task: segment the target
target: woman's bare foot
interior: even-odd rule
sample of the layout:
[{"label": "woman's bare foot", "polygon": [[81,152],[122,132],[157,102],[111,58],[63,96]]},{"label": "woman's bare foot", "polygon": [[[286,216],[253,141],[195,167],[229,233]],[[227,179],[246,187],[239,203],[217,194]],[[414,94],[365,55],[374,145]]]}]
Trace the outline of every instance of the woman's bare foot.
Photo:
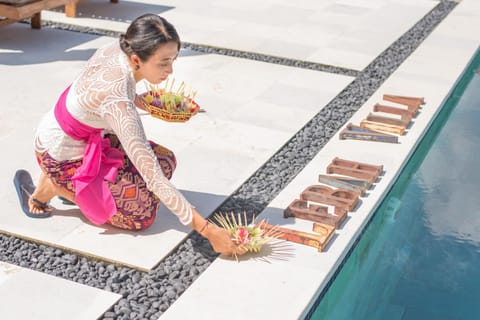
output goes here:
[{"label": "woman's bare foot", "polygon": [[34,214],[41,214],[43,213],[52,211],[52,208],[46,203],[44,203],[33,197],[30,197],[28,201],[29,207],[29,211]]},{"label": "woman's bare foot", "polygon": [[28,204],[29,202],[29,212],[36,214],[41,214],[48,211],[50,211],[53,209],[46,204],[57,194],[56,190],[58,187],[54,185],[50,178],[42,172],[39,181],[38,185],[32,195],[29,199]]}]

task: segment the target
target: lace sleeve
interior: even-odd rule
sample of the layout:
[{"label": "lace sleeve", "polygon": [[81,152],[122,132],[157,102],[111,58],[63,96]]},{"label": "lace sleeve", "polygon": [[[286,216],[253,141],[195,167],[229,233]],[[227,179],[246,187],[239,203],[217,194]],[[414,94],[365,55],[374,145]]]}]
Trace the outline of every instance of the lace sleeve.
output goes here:
[{"label": "lace sleeve", "polygon": [[137,169],[140,173],[146,183],[148,189],[155,193],[169,210],[175,214],[184,225],[189,224],[192,220],[192,206],[164,175],[151,147],[147,140],[141,120],[136,109],[132,102],[120,101],[111,101],[107,104],[102,106],[104,118],[114,132],[118,137],[127,155]]}]

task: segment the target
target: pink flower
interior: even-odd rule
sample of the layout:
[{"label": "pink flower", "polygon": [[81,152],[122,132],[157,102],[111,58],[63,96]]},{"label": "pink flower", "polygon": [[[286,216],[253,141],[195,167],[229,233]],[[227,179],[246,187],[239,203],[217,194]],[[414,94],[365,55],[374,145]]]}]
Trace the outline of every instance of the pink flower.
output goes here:
[{"label": "pink flower", "polygon": [[250,239],[250,234],[246,229],[242,228],[238,228],[236,232],[237,238],[241,244],[248,244]]}]

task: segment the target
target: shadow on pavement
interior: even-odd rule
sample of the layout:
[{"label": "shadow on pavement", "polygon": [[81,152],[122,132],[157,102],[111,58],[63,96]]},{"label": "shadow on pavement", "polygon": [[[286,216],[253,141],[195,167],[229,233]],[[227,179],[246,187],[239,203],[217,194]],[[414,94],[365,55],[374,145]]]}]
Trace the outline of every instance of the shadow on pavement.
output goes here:
[{"label": "shadow on pavement", "polygon": [[47,28],[39,30],[32,29],[26,24],[17,23],[0,28],[0,65],[21,65],[36,64],[60,61],[86,61],[95,52],[96,48],[81,49],[76,47],[99,38],[97,36]]}]

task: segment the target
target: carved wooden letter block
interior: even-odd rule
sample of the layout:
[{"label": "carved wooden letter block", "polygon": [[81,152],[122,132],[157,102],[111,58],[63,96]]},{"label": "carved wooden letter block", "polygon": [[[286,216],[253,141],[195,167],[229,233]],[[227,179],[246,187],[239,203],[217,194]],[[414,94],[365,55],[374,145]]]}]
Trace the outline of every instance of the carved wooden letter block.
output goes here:
[{"label": "carved wooden letter block", "polygon": [[274,226],[267,223],[262,223],[261,227],[267,230],[275,230],[275,233],[278,234],[278,238],[284,240],[315,247],[319,252],[323,251],[323,250],[333,236],[336,227],[320,224],[324,228],[317,228],[318,232],[314,233],[303,232],[282,227]]},{"label": "carved wooden letter block", "polygon": [[319,203],[327,204],[332,206],[344,208],[350,211],[353,211],[358,201],[359,194],[351,191],[340,189],[333,189],[325,186],[319,185],[308,186],[300,195],[301,200],[306,200]]},{"label": "carved wooden letter block", "polygon": [[423,97],[413,97],[403,96],[388,94],[384,94],[383,96],[383,100],[392,102],[408,106],[408,109],[411,111],[417,112],[421,105],[425,103]]},{"label": "carved wooden letter block", "polygon": [[335,207],[334,214],[328,214],[328,207],[312,204],[308,204],[308,202],[304,200],[300,200],[296,199],[284,210],[284,217],[286,218],[293,217],[305,220],[331,225],[338,229],[347,216],[347,210],[343,208],[339,207]]}]

